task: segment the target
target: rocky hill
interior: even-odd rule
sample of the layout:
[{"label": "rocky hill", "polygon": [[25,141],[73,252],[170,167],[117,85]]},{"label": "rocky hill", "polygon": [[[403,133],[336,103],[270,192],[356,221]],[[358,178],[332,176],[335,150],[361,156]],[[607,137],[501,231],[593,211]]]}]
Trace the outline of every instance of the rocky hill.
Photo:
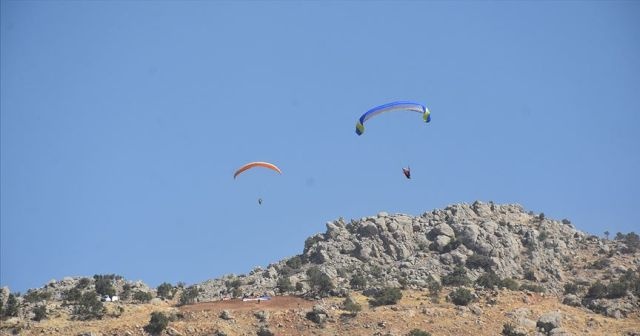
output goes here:
[{"label": "rocky hill", "polygon": [[[422,329],[436,335],[462,334],[511,335],[544,334],[562,335],[603,334],[640,335],[640,239],[635,233],[619,234],[613,239],[602,239],[577,230],[568,220],[555,220],[525,210],[519,205],[476,202],[472,204],[459,204],[415,216],[383,213],[347,222],[341,218],[326,224],[326,232],[307,238],[301,254],[242,275],[229,275],[189,287],[167,285],[153,290],[141,283],[133,283],[116,276],[97,276],[93,278],[69,278],[48,284],[9,301],[8,289],[3,290],[1,299],[4,317],[0,333],[45,334],[101,333],[117,335],[143,335],[152,311],[164,311],[172,320],[164,333],[192,335],[256,335],[347,334],[360,335],[405,335],[412,329]],[[121,296],[117,302],[92,303],[91,296],[107,293]],[[255,298],[265,294],[274,297],[269,301],[237,301],[242,297]],[[17,307],[16,313],[7,314],[7,306]],[[361,306],[359,313],[344,301]]]}]

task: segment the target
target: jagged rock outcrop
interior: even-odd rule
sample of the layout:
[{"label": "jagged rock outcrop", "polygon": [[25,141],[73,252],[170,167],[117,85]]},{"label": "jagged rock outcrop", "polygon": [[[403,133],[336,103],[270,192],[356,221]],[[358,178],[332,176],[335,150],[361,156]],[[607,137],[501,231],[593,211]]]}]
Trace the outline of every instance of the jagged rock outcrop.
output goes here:
[{"label": "jagged rock outcrop", "polygon": [[[625,248],[618,242],[604,241],[575,229],[568,220],[555,220],[525,210],[518,204],[499,205],[492,203],[475,202],[471,204],[459,204],[414,216],[381,212],[374,216],[347,221],[341,218],[327,223],[325,233],[313,235],[307,239],[302,254],[270,265],[265,269],[257,268],[247,275],[230,275],[225,278],[207,281],[199,285],[202,290],[200,300],[214,300],[237,294],[243,295],[274,294],[282,292],[314,295],[307,271],[311,268],[316,268],[329,277],[334,287],[332,294],[341,295],[355,289],[364,289],[352,281],[355,276],[363,276],[369,288],[389,286],[409,288],[423,288],[429,285],[429,279],[439,280],[458,266],[466,266],[469,279],[473,282],[489,270],[501,278],[512,278],[534,292],[543,290],[550,294],[561,295],[565,283],[577,280],[576,268],[584,267],[577,258],[579,253],[596,245],[601,252],[610,254]],[[472,255],[476,261],[479,255],[491,262],[490,268],[474,267],[466,263]],[[628,307],[617,305],[610,314],[623,315]],[[615,272],[622,273],[628,267],[619,264],[611,266]],[[287,278],[291,287],[280,288],[277,281]],[[575,305],[580,299],[569,297],[567,303]],[[636,263],[630,268],[638,268],[640,258],[636,258]]]}]

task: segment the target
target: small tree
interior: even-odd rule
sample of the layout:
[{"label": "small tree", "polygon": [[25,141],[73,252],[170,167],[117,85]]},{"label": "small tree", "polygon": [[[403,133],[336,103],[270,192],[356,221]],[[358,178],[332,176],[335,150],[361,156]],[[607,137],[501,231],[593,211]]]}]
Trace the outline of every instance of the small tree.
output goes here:
[{"label": "small tree", "polygon": [[169,299],[173,298],[173,291],[174,287],[170,284],[166,282],[164,282],[157,287],[157,296],[164,299]]},{"label": "small tree", "polygon": [[365,276],[361,274],[357,273],[351,277],[350,282],[350,286],[354,289],[363,289],[365,288],[367,284],[367,280]]},{"label": "small tree", "polygon": [[95,276],[95,291],[102,296],[106,295],[110,297],[115,295],[116,294],[115,289],[113,286],[112,281],[109,277],[103,276]]},{"label": "small tree", "polygon": [[450,293],[449,296],[454,304],[457,305],[465,306],[469,304],[473,299],[473,297],[472,292],[465,288],[457,288],[457,289]]},{"label": "small tree", "polygon": [[609,240],[610,233],[607,229],[607,231],[604,231],[605,239],[608,240]]},{"label": "small tree", "polygon": [[74,308],[74,314],[76,318],[83,320],[95,319],[99,319],[103,317],[105,313],[105,308],[101,301],[100,302],[95,293],[91,292],[85,292],[81,297],[78,303]]},{"label": "small tree", "polygon": [[566,283],[564,286],[564,294],[577,294],[579,287],[576,283]]},{"label": "small tree", "polygon": [[47,310],[45,305],[37,305],[33,310],[34,315],[33,320],[36,321],[40,321],[47,318]]},{"label": "small tree", "polygon": [[356,314],[362,310],[362,309],[361,305],[356,302],[349,296],[345,300],[342,304],[344,310],[348,311],[353,316],[358,315]]},{"label": "small tree", "polygon": [[459,286],[469,284],[470,280],[467,275],[466,269],[464,267],[457,265],[452,272],[446,275],[442,278],[442,282],[444,285]]},{"label": "small tree", "polygon": [[295,270],[299,269],[302,265],[303,264],[302,259],[299,255],[298,255],[291,258],[286,261],[286,265]]},{"label": "small tree", "polygon": [[284,277],[280,277],[277,282],[276,286],[279,290],[282,293],[289,292],[293,290],[294,288],[289,278],[290,277],[285,276]]},{"label": "small tree", "polygon": [[146,303],[149,302],[152,298],[152,294],[144,291],[138,290],[133,295],[133,299],[137,301],[142,303]]},{"label": "small tree", "polygon": [[144,327],[145,331],[153,335],[159,335],[167,327],[169,322],[169,318],[165,314],[161,312],[152,312],[149,324]]},{"label": "small tree", "polygon": [[19,311],[19,307],[18,302],[14,294],[10,293],[8,296],[6,303],[6,307],[3,308],[3,317],[14,317],[18,316]]},{"label": "small tree", "polygon": [[501,283],[501,279],[493,272],[487,272],[482,275],[476,280],[476,284],[485,288],[492,288],[495,286],[499,286]]},{"label": "small tree", "polygon": [[396,304],[402,297],[402,291],[398,288],[390,287],[386,287],[376,293],[373,299],[369,301],[372,306],[391,305]]},{"label": "small tree", "polygon": [[489,271],[494,264],[495,264],[491,258],[490,257],[474,253],[474,254],[468,257],[466,261],[466,266],[472,269],[482,268],[483,269]]},{"label": "small tree", "polygon": [[199,294],[199,289],[195,286],[190,286],[183,291],[180,298],[179,303],[180,305],[184,305],[194,303],[196,299]]},{"label": "small tree", "polygon": [[316,266],[307,269],[306,273],[309,279],[309,283],[312,289],[314,289],[318,294],[323,296],[328,294],[334,287],[329,276],[323,272]]}]

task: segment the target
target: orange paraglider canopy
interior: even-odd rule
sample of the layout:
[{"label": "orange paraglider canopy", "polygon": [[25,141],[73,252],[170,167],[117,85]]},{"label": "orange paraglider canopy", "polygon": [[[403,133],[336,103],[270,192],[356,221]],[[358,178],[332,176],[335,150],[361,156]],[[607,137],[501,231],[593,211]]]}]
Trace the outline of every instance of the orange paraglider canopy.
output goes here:
[{"label": "orange paraglider canopy", "polygon": [[240,174],[247,170],[248,170],[255,167],[262,167],[270,169],[275,171],[279,173],[282,173],[280,169],[275,165],[271,163],[265,162],[250,162],[240,167],[234,174],[234,179]]}]

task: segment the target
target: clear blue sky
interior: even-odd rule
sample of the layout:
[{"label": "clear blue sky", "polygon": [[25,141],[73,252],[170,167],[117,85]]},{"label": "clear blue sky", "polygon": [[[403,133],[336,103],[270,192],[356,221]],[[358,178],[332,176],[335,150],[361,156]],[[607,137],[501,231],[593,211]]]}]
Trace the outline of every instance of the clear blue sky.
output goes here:
[{"label": "clear blue sky", "polygon": [[[581,230],[593,233],[639,231],[640,183],[640,2],[319,2],[93,1],[2,1],[0,22],[1,194],[0,284],[22,291],[65,276],[115,273],[156,286],[163,281],[195,283],[229,273],[242,273],[301,252],[305,237],[325,230],[325,222],[339,217],[358,218],[384,211],[416,215],[451,204],[479,200],[521,204],[526,208],[559,219],[568,218]],[[355,121],[368,108],[394,100],[413,100],[425,103],[432,111],[432,122],[426,126],[416,113],[385,114],[369,122],[364,136],[354,134]],[[271,161],[282,168],[284,175],[256,169],[235,180],[231,177],[236,167],[253,160]],[[414,179],[406,181],[400,169],[410,164]]]}]

